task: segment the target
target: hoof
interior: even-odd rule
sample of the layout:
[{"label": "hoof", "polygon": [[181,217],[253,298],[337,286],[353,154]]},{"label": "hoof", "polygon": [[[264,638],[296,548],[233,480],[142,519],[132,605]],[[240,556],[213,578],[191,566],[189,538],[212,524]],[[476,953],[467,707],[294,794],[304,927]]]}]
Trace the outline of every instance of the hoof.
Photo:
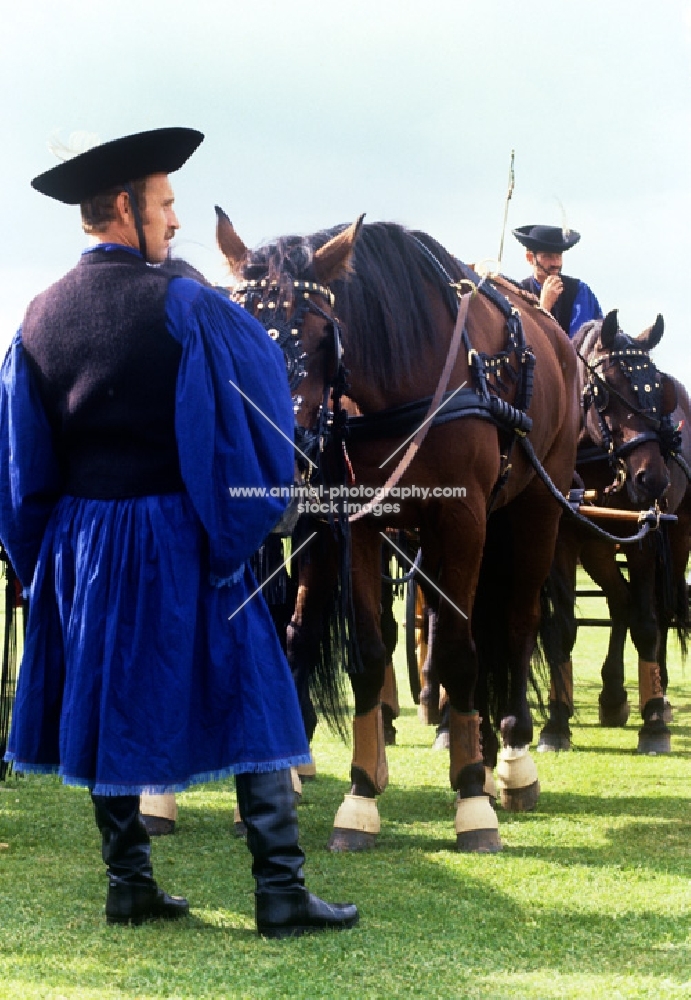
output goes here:
[{"label": "hoof", "polygon": [[536,767],[527,747],[505,747],[501,753],[497,769],[497,783],[500,794],[500,804],[507,810],[513,812],[531,811],[537,804],[540,789]]},{"label": "hoof", "polygon": [[503,849],[499,835],[497,817],[486,795],[467,798],[459,798],[456,802],[455,830],[456,834],[456,848],[458,852],[473,853],[496,853]]},{"label": "hoof", "polygon": [[638,733],[638,753],[651,755],[662,754],[667,754],[671,752],[671,733],[664,721],[664,705],[661,697],[657,699],[652,699],[648,701],[643,710],[644,721]]},{"label": "hoof", "polygon": [[494,830],[481,830],[477,831],[470,831],[457,835],[456,844],[456,851],[464,853],[499,853],[503,848],[498,831]]},{"label": "hoof", "polygon": [[648,731],[644,725],[639,731],[637,753],[644,755],[650,755],[667,754],[671,753],[671,733],[667,730]]},{"label": "hoof", "polygon": [[366,851],[372,849],[376,844],[376,835],[366,832],[334,827],[327,845],[329,851],[333,853]]},{"label": "hoof", "polygon": [[617,706],[606,706],[599,702],[599,722],[601,726],[608,728],[620,728],[626,726],[628,720],[630,715],[630,706],[628,699]]},{"label": "hoof", "polygon": [[149,837],[165,836],[172,835],[175,831],[175,821],[165,817],[141,814],[141,819],[145,827]]},{"label": "hoof", "polygon": [[432,749],[436,751],[449,750],[450,746],[450,734],[448,728],[438,730],[432,745]]},{"label": "hoof", "polygon": [[536,806],[539,799],[540,786],[538,780],[530,785],[519,789],[510,789],[502,788],[500,791],[500,804],[506,811],[513,812],[525,812],[532,811]]},{"label": "hoof", "polygon": [[571,747],[570,733],[565,734],[561,733],[551,732],[544,728],[540,734],[536,749],[538,753],[569,751]]},{"label": "hoof", "polygon": [[346,793],[343,801],[336,814],[334,821],[334,827],[327,846],[331,852],[351,852],[371,849],[376,844],[376,838],[380,831],[380,819],[376,799]]}]

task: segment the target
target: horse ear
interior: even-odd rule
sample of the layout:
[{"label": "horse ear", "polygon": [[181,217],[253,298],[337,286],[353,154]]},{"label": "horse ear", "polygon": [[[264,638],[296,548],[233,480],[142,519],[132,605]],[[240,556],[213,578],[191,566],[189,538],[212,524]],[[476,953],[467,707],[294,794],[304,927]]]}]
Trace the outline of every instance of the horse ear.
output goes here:
[{"label": "horse ear", "polygon": [[248,251],[246,246],[237,234],[229,218],[222,208],[215,206],[217,221],[216,235],[218,245],[233,272],[237,272],[244,261]]},{"label": "horse ear", "polygon": [[661,377],[662,389],[662,396],[661,403],[662,415],[668,415],[674,412],[677,407],[678,402],[676,385],[674,379],[664,373]]},{"label": "horse ear", "polygon": [[636,341],[642,349],[649,351],[658,345],[663,335],[664,329],[664,321],[662,315],[658,314],[654,324],[637,337]]},{"label": "horse ear", "polygon": [[602,345],[605,350],[610,351],[614,348],[614,343],[619,329],[618,318],[618,310],[612,310],[606,316],[602,324],[600,334],[600,338]]},{"label": "horse ear", "polygon": [[350,271],[353,252],[355,244],[361,229],[364,217],[364,212],[356,221],[326,243],[314,253],[313,262],[315,273],[320,283],[327,285]]}]

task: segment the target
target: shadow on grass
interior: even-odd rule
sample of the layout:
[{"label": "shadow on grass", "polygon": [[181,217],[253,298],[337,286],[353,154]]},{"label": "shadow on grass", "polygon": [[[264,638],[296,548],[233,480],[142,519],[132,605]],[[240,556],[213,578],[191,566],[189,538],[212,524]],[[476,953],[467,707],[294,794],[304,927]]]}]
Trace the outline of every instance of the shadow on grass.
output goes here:
[{"label": "shadow on grass", "polygon": [[[381,799],[382,834],[375,850],[358,855],[331,855],[324,849],[335,811],[345,789],[343,782],[324,773],[307,785],[299,812],[308,886],[329,899],[353,899],[361,909],[361,926],[345,935],[324,935],[283,945],[258,941],[253,928],[253,886],[247,845],[232,835],[233,783],[204,786],[181,798],[177,833],[153,842],[155,874],[169,891],[185,891],[193,908],[191,919],[175,924],[153,924],[140,928],[107,928],[102,916],[106,884],[88,795],[47,782],[24,781],[7,801],[1,822],[12,849],[1,858],[4,966],[17,995],[51,991],[97,990],[107,982],[117,996],[269,996],[275,982],[291,997],[325,996],[337,975],[354,995],[404,995],[391,987],[405,982],[417,990],[426,979],[433,995],[464,996],[463,982],[487,982],[487,996],[499,996],[508,976],[542,970],[565,976],[629,975],[684,983],[690,959],[685,916],[627,902],[624,893],[616,907],[593,891],[587,875],[573,887],[574,866],[602,867],[604,876],[650,880],[650,874],[670,868],[666,853],[670,828],[681,844],[688,827],[678,821],[679,800],[664,796],[653,801],[639,796],[602,800],[594,796],[545,792],[535,814],[499,818],[508,838],[510,829],[543,831],[552,818],[590,815],[632,819],[626,827],[605,826],[605,845],[537,844],[508,848],[497,857],[460,855],[454,851],[452,792],[446,789],[389,789]],[[544,871],[537,892],[519,862],[526,858],[561,868],[546,892]],[[635,822],[647,816],[658,823]],[[357,987],[366,974],[366,990]],[[655,950],[664,941],[664,956]]]},{"label": "shadow on grass", "polygon": [[[639,754],[637,748],[637,734],[633,732],[631,745],[622,747],[598,746],[578,742],[577,734],[572,735],[572,751],[576,754],[585,754],[609,756],[642,758],[657,756],[666,759],[689,759],[691,755],[691,740],[684,740],[683,743],[689,743],[689,750],[683,745],[675,745],[675,733],[672,734],[672,749],[670,753],[660,754]],[[677,736],[677,744],[680,742]]]},{"label": "shadow on grass", "polygon": [[[670,861],[683,862],[688,855],[691,827],[680,813],[679,799],[671,796],[602,796],[562,792],[542,791],[536,810],[529,813],[513,814],[498,808],[500,832],[504,831],[504,853],[531,857],[568,866],[577,863],[611,866],[619,853],[625,862],[652,872],[669,872]],[[320,867],[331,869],[366,863],[368,858],[388,864],[386,858],[396,854],[400,859],[411,852],[433,856],[456,856],[454,822],[454,794],[450,789],[430,788],[403,789],[391,787],[377,800],[383,827],[372,852],[332,855],[326,849],[336,809],[340,803],[344,789],[343,783],[332,777],[323,775],[310,784],[298,809],[301,842],[309,858],[320,857]],[[592,848],[581,848],[549,840],[549,823],[570,818],[599,823],[601,840]],[[184,836],[186,828],[194,838],[208,823],[209,811],[185,807],[179,836]],[[518,824],[522,826],[521,838],[525,839],[525,828],[535,827],[538,844],[510,846],[510,831]],[[230,831],[229,820],[220,809],[214,824],[224,842]],[[237,846],[246,849],[236,837]],[[648,822],[627,822],[644,819]],[[564,836],[563,825],[559,835]]]}]

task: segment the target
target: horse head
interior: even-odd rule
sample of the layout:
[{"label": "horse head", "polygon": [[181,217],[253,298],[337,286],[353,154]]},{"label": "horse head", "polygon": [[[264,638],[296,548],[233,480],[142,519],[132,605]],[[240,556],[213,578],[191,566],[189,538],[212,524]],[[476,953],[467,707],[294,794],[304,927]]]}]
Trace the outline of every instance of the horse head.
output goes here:
[{"label": "horse head", "polygon": [[339,324],[334,312],[334,297],[328,285],[349,272],[354,246],[359,234],[364,215],[314,251],[307,239],[298,236],[286,237],[254,250],[248,249],[238,235],[225,212],[217,207],[217,242],[237,282],[231,292],[231,297],[254,315],[281,348],[284,354],[298,427],[313,431],[325,418],[329,393],[340,372],[342,350]]},{"label": "horse head", "polygon": [[659,314],[654,324],[636,338],[629,337],[619,328],[617,311],[613,310],[601,321],[585,324],[574,340],[581,362],[581,379],[584,410],[584,434],[607,452],[616,479],[607,492],[614,492],[626,485],[631,502],[637,505],[647,505],[661,500],[670,483],[666,460],[673,430],[669,418],[677,404],[675,387],[672,380],[657,370],[648,353],[660,342],[664,329],[663,317]]}]

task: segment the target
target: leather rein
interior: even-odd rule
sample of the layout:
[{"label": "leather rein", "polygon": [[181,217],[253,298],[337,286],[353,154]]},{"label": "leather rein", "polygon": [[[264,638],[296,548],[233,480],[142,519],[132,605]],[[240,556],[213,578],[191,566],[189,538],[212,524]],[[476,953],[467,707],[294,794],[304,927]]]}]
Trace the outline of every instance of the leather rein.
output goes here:
[{"label": "leather rein", "polygon": [[[302,343],[302,326],[308,312],[321,316],[332,333],[336,368],[333,378],[326,383],[316,429],[308,431],[296,426],[296,439],[316,456],[312,465],[317,468],[329,434],[335,435],[345,456],[344,439],[364,440],[385,436],[387,423],[413,422],[416,433],[400,464],[382,489],[391,489],[417,453],[430,425],[467,416],[485,418],[510,435],[502,460],[503,469],[490,497],[489,510],[510,473],[509,451],[518,439],[528,459],[558,503],[595,534],[622,543],[640,540],[660,519],[675,520],[671,515],[658,515],[654,524],[651,512],[641,517],[642,527],[637,534],[628,538],[614,537],[581,515],[556,488],[536,456],[528,437],[533,422],[526,412],[531,402],[535,357],[525,340],[519,311],[491,284],[458,261],[464,278],[455,283],[428,247],[415,237],[419,247],[446,280],[455,305],[455,324],[447,359],[434,396],[370,415],[347,417],[340,406],[340,396],[345,392],[347,374],[343,364],[342,336],[338,320],[311,299],[313,295],[323,298],[333,310],[335,300],[332,291],[319,283],[284,276],[281,280],[259,279],[242,281],[231,291],[230,297],[253,314],[283,351],[296,413],[302,401],[297,391],[307,374]],[[488,356],[472,348],[465,324],[470,297],[480,291],[504,314],[508,330],[507,348],[497,356]],[[581,358],[591,374],[590,385],[614,394],[652,428],[625,446],[627,453],[651,435],[658,439],[665,420],[650,415],[650,409],[636,408],[603,380],[596,367]],[[473,386],[467,389],[444,392],[461,343],[466,350]],[[492,374],[500,387],[499,373],[508,370],[511,379],[519,382],[514,405],[498,396],[498,387],[489,381]],[[680,434],[669,422],[672,444],[679,448]],[[518,373],[507,363],[513,354],[518,359]],[[627,356],[645,354],[635,348]],[[328,404],[333,389],[333,413]],[[308,481],[312,470],[303,470]],[[368,513],[366,504],[360,514]],[[619,459],[624,449],[617,449]]]}]

